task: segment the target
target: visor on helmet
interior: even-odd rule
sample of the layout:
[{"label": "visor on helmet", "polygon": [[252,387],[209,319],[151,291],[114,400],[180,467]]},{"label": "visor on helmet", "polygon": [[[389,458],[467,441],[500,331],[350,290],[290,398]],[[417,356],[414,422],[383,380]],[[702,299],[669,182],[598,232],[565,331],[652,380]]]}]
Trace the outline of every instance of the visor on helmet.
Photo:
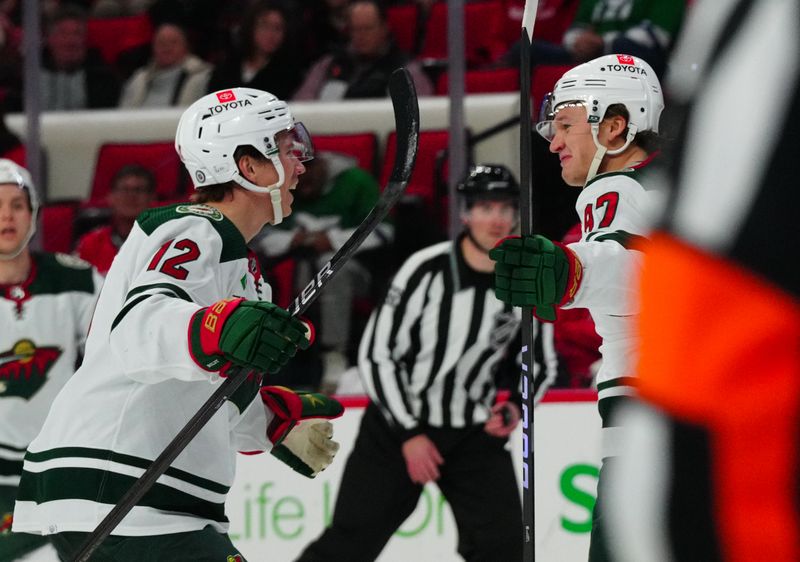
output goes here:
[{"label": "visor on helmet", "polygon": [[281,141],[289,134],[291,145],[289,154],[301,162],[305,162],[314,158],[314,147],[310,135],[302,122],[297,122],[285,131],[276,135]]},{"label": "visor on helmet", "polygon": [[555,121],[556,114],[563,109],[570,107],[586,107],[586,102],[579,100],[574,100],[563,102],[554,107],[552,93],[548,93],[545,97],[540,110],[539,119],[535,126],[537,133],[550,143],[558,132],[564,132],[566,124]]}]

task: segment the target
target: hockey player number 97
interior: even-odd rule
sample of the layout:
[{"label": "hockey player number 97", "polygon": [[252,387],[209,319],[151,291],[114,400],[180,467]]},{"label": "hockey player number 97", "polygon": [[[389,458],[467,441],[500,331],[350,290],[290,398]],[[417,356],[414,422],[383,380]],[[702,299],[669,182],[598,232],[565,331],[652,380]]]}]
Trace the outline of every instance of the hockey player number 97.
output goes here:
[{"label": "hockey player number 97", "polygon": [[[183,239],[177,242],[172,239],[161,246],[152,259],[147,269],[149,271],[157,269],[161,272],[174,278],[181,280],[185,280],[188,275],[188,271],[180,265],[197,260],[200,255],[200,251],[197,244],[193,241],[189,239]],[[158,267],[167,251],[173,246],[176,250],[181,250],[182,253],[171,257],[163,261],[160,267]]]}]

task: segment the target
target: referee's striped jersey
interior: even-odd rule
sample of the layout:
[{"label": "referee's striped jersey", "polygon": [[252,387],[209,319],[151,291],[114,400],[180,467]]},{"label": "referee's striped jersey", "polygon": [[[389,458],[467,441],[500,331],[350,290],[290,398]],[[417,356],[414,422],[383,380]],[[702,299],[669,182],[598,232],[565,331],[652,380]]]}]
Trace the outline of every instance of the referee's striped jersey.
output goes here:
[{"label": "referee's striped jersey", "polygon": [[[461,236],[458,240],[442,242],[419,251],[411,256],[399,270],[383,303],[372,313],[361,341],[359,352],[359,369],[367,392],[393,427],[408,437],[423,431],[425,427],[459,428],[483,423],[491,416],[490,409],[497,393],[496,378],[498,367],[511,353],[515,359],[519,353],[519,329],[521,310],[499,301],[493,295],[493,274],[477,272],[468,267],[461,251]],[[553,342],[553,326],[536,324],[537,357],[546,367],[535,366],[536,397],[540,397],[555,377],[558,364]]]}]

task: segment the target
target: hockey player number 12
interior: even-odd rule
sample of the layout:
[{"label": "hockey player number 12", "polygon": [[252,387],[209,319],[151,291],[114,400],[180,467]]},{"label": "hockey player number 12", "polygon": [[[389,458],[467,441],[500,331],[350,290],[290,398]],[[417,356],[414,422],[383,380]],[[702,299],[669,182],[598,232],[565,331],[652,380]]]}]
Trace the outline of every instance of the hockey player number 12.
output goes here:
[{"label": "hockey player number 12", "polygon": [[[181,280],[185,280],[188,275],[188,271],[180,265],[197,260],[201,254],[197,244],[193,241],[189,239],[183,239],[177,242],[173,238],[162,245],[153,257],[148,266],[147,271],[157,270],[174,278]],[[164,256],[171,246],[178,250],[183,252],[165,260],[161,263]]]}]

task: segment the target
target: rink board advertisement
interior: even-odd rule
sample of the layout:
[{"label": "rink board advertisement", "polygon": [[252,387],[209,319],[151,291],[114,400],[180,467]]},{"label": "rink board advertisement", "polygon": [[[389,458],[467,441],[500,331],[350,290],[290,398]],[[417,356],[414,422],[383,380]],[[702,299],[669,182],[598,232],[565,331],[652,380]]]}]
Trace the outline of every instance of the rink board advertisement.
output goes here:
[{"label": "rink board advertisement", "polygon": [[[239,455],[236,481],[230,492],[226,510],[231,522],[231,538],[249,561],[288,562],[293,560],[305,546],[320,534],[332,515],[339,483],[346,460],[354,443],[366,401],[361,399],[346,399],[347,408],[343,417],[335,421],[335,439],[341,443],[341,449],[333,465],[313,481],[298,475],[267,454],[249,456]],[[538,562],[578,562],[586,559],[598,471],[600,422],[593,393],[562,391],[550,393],[536,409],[535,430],[536,545]],[[379,562],[445,562],[462,560],[456,553],[456,527],[448,506],[435,486],[429,485],[425,489],[415,512],[401,527],[379,558]],[[520,428],[511,439],[519,477],[522,469]]]}]

